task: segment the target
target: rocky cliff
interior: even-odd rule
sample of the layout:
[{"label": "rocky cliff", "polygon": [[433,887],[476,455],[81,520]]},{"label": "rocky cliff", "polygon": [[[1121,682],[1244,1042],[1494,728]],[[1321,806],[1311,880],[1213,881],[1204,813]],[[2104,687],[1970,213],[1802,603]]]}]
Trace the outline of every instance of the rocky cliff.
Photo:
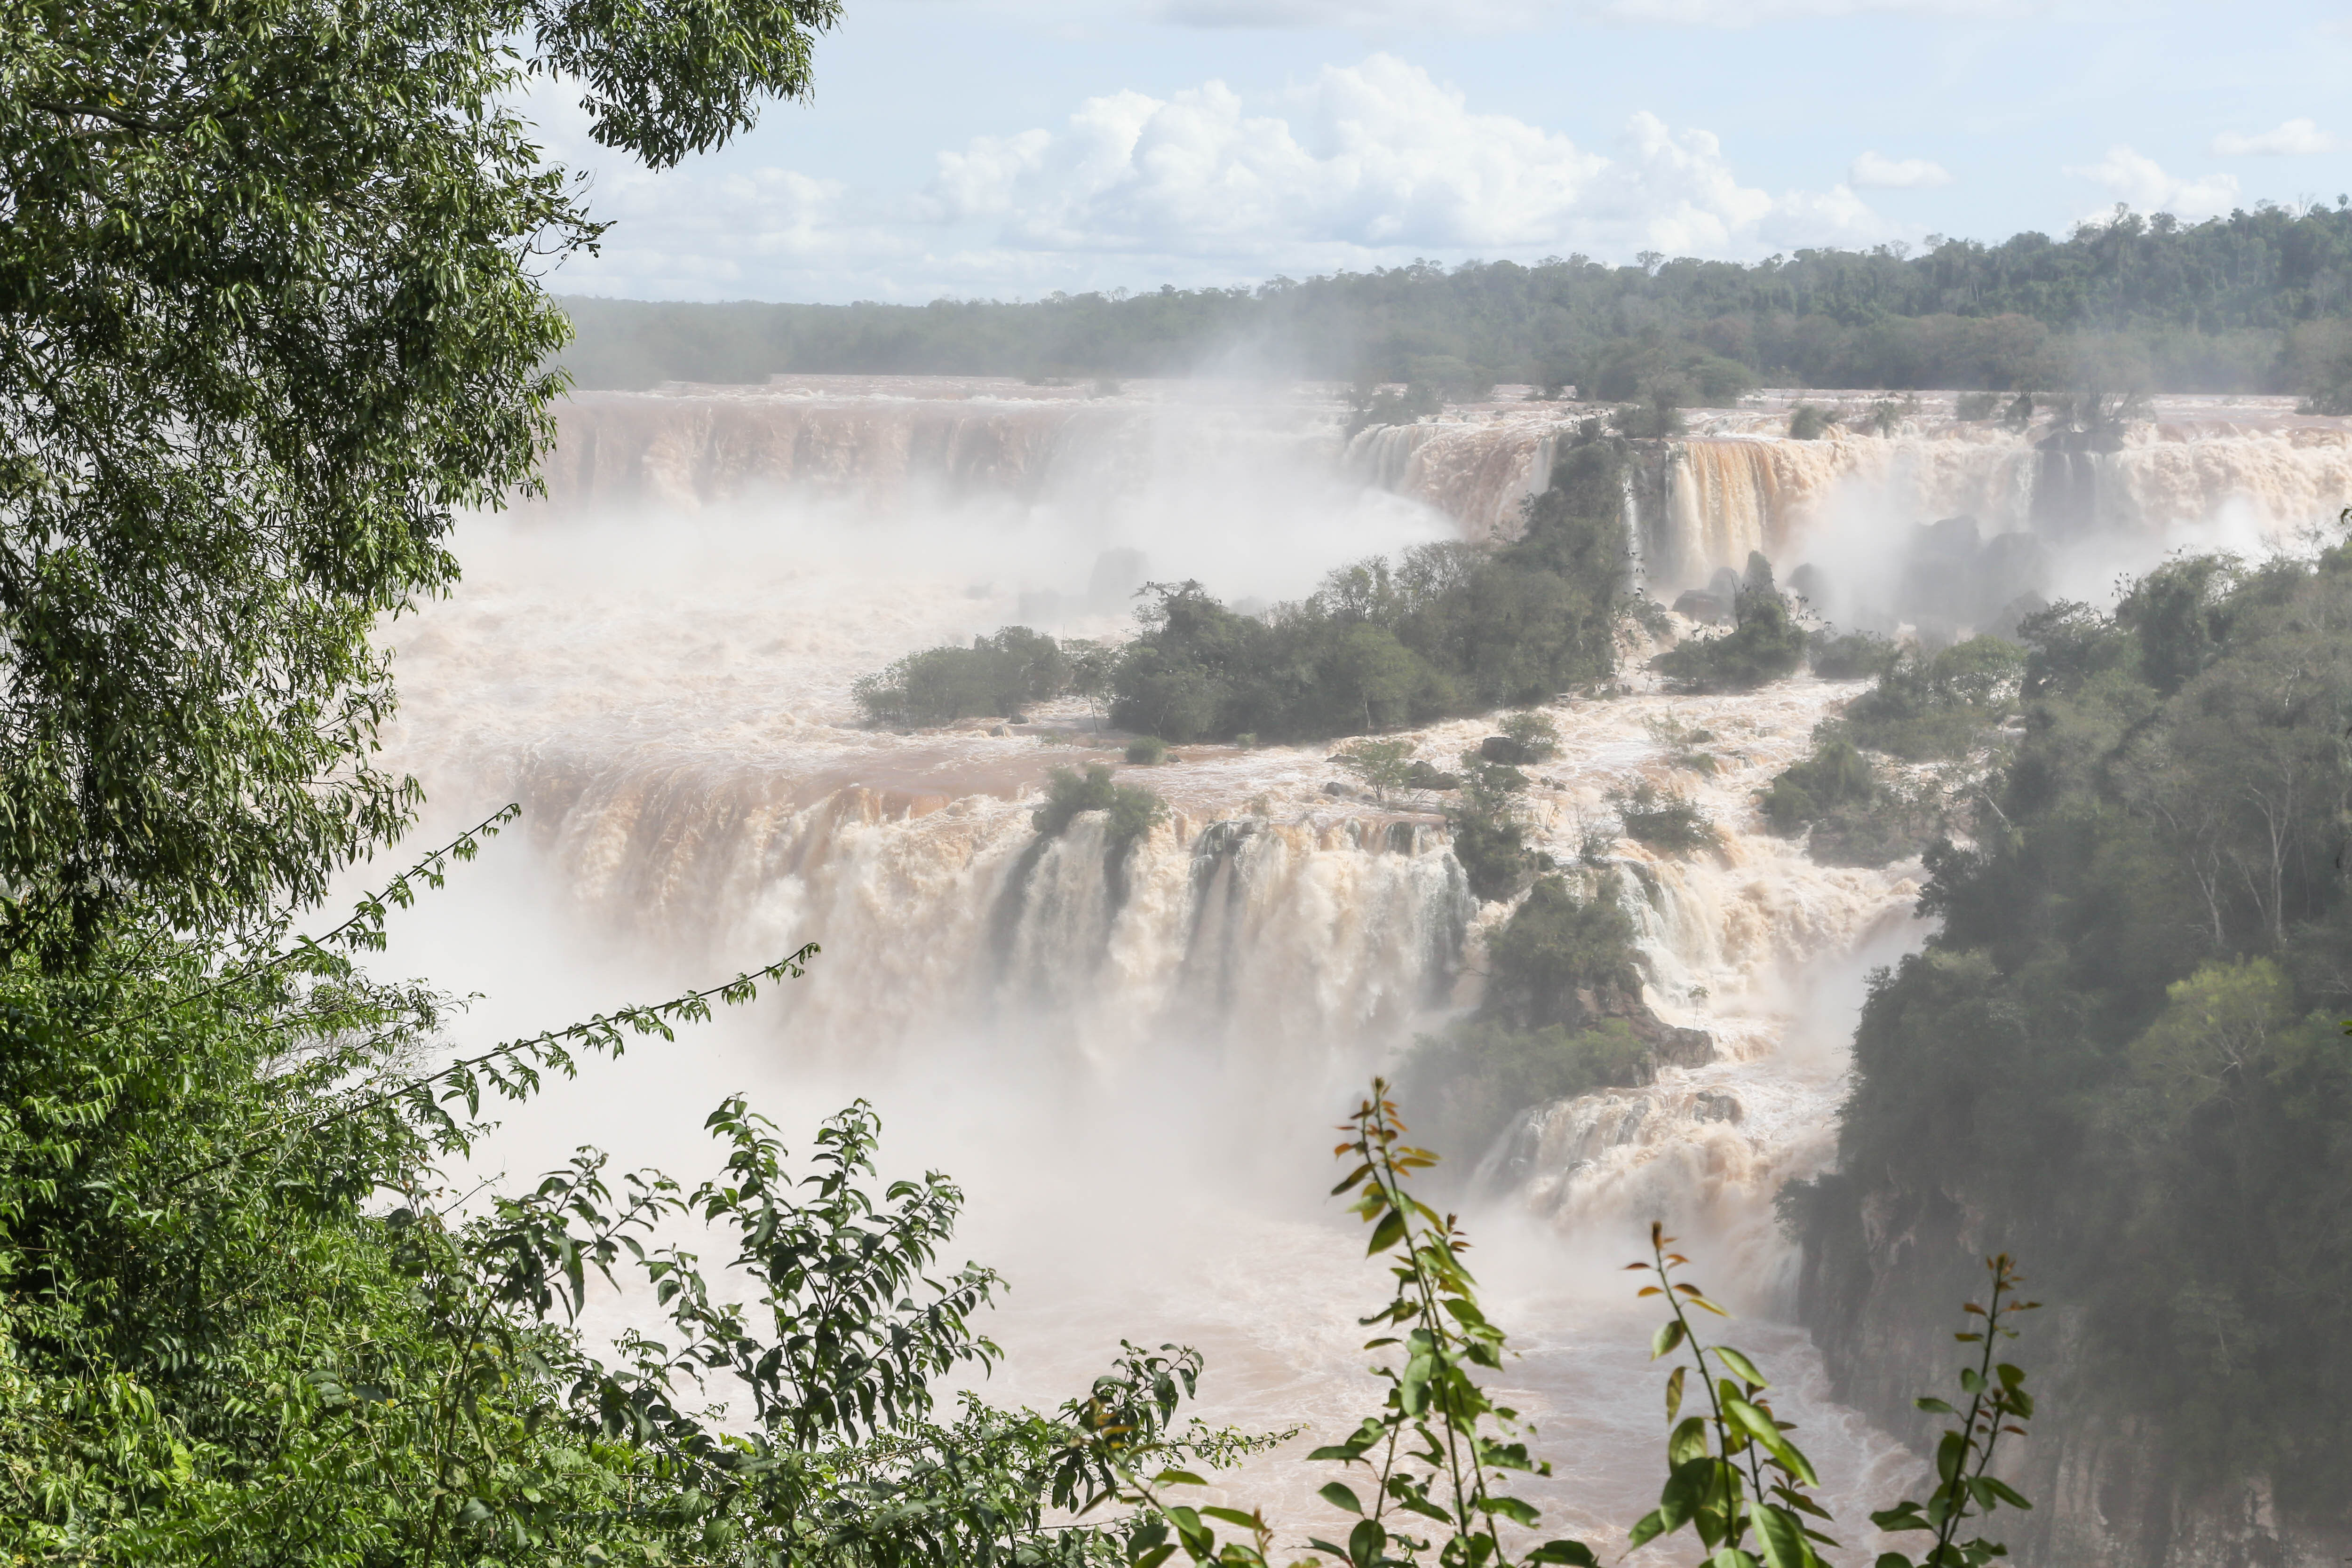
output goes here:
[{"label": "rocky cliff", "polygon": [[[2028,1438],[2012,1448],[2000,1471],[2036,1505],[2032,1513],[2002,1516],[2004,1539],[2020,1568],[2335,1568],[2352,1557],[2343,1499],[2278,1486],[2269,1475],[2217,1473],[2177,1459],[2181,1446],[2162,1411],[2124,1408],[2092,1378],[2082,1314],[2056,1303],[2027,1318],[2014,1352],[2036,1388],[2037,1417]],[[1805,1249],[1799,1284],[1799,1314],[1821,1350],[1835,1394],[1927,1454],[1948,1418],[1921,1414],[1912,1402],[1929,1391],[1946,1394],[1961,1359],[1953,1342],[1961,1303],[1980,1294],[1983,1254],[1997,1247],[1981,1211],[1961,1196],[1832,1175],[1802,1191],[1798,1213]]]}]

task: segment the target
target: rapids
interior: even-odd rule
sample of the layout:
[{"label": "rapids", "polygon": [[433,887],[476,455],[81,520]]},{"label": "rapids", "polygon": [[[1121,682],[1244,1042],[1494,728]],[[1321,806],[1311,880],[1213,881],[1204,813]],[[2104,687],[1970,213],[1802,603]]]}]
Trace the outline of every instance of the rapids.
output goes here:
[{"label": "rapids", "polygon": [[[1546,405],[1339,438],[1327,405],[880,381],[585,399],[567,408],[546,502],[464,525],[462,588],[387,629],[404,703],[388,746],[428,790],[427,837],[520,800],[523,826],[398,928],[396,947],[447,987],[484,993],[472,1029],[536,1026],[729,975],[821,941],[810,976],[675,1044],[643,1047],[511,1115],[504,1174],[524,1178],[583,1142],[691,1178],[712,1163],[698,1128],[721,1094],[741,1088],[802,1140],[814,1116],[861,1095],[884,1112],[886,1173],[934,1164],[970,1190],[962,1252],[1003,1268],[1013,1287],[985,1327],[1009,1352],[989,1396],[1046,1405],[1081,1391],[1124,1338],[1197,1342],[1211,1357],[1202,1413],[1259,1429],[1312,1428],[1220,1486],[1295,1530],[1323,1516],[1303,1453],[1373,1405],[1354,1320],[1381,1294],[1351,1222],[1323,1206],[1328,1122],[1422,1031],[1475,1000],[1483,931],[1505,913],[1470,899],[1429,798],[1335,795],[1324,748],[1187,746],[1165,767],[1122,771],[1164,796],[1171,814],[1115,871],[1092,817],[1041,850],[1028,822],[1049,768],[1118,758],[1081,702],[1036,710],[1025,723],[895,734],[857,722],[849,682],[904,652],[1043,615],[1064,635],[1118,632],[1099,552],[1127,550],[1221,592],[1296,595],[1340,560],[1433,538],[1507,531],[1515,500],[1540,484],[1562,416]],[[1750,696],[1567,698],[1549,709],[1566,741],[1530,796],[1546,848],[1575,865],[1612,788],[1643,776],[1693,794],[1722,830],[1718,848],[1664,859],[1627,840],[1591,845],[1593,883],[1635,917],[1655,1012],[1712,1037],[1716,1059],[1651,1085],[1539,1109],[1488,1154],[1466,1190],[1490,1309],[1523,1352],[1505,1379],[1559,1471],[1533,1490],[1559,1527],[1619,1544],[1663,1475],[1659,1385],[1622,1274],[1654,1216],[1684,1237],[1698,1279],[1747,1316],[1727,1335],[1776,1373],[1858,1551],[1916,1461],[1821,1393],[1820,1366],[1785,1313],[1794,1259],[1773,1218],[1776,1192],[1830,1159],[1846,1046],[1866,972],[1916,944],[1917,868],[1828,869],[1759,830],[1751,799],[1853,688],[1800,678]],[[1876,522],[1889,535],[1962,501],[2001,527],[2035,525],[2025,442],[1950,430],[1802,444],[1762,438],[1727,414],[1720,431],[1666,447],[1645,558],[1677,579]],[[2184,530],[2302,525],[2347,457],[2341,433],[2267,413],[2257,429],[2148,442],[2095,459],[2180,508],[2095,534],[2142,563]],[[1659,740],[1666,721],[1713,732],[1714,775],[1675,771]],[[1413,732],[1417,754],[1444,765],[1488,731],[1473,720]]]}]

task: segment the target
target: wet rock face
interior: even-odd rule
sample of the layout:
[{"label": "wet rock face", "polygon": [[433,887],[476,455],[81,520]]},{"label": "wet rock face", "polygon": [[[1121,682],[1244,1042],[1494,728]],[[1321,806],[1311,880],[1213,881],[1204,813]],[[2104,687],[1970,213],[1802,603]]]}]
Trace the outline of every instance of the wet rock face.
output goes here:
[{"label": "wet rock face", "polygon": [[1700,1121],[1738,1123],[1745,1120],[1745,1108],[1736,1095],[1720,1090],[1701,1090],[1696,1098],[1695,1114]]},{"label": "wet rock face", "polygon": [[1696,622],[1706,625],[1728,625],[1734,617],[1730,601],[1699,590],[1690,590],[1680,595],[1671,605],[1674,612]]},{"label": "wet rock face", "polygon": [[[1695,1028],[1661,1026],[1654,1037],[1649,1041],[1660,1065],[1690,1068],[1705,1067],[1715,1059],[1716,1052],[1714,1037],[1706,1031]],[[1740,1120],[1740,1109],[1738,1101],[1727,1095],[1719,1097],[1729,1103],[1731,1113],[1719,1119],[1735,1121]],[[1642,1032],[1637,1022],[1636,1034]]]},{"label": "wet rock face", "polygon": [[1891,594],[1883,603],[1858,603],[1851,582],[1843,581],[1834,566],[1807,561],[1790,574],[1790,586],[1811,609],[1853,629],[1890,634],[1906,624],[1914,626],[1931,642],[1940,643],[1983,631],[2012,635],[2018,620],[2047,604],[2043,595],[2053,578],[2056,559],[2048,542],[2028,531],[1986,533],[1976,517],[1963,513],[1911,528],[1905,541]]},{"label": "wet rock face", "polygon": [[[2037,1388],[2041,1415],[1999,1468],[2035,1506],[2032,1512],[2000,1516],[2011,1562],[2058,1568],[2338,1568],[2352,1556],[2352,1526],[2340,1500],[2290,1507],[2264,1474],[2223,1476],[2174,1460],[2180,1446],[2158,1415],[2103,1407],[2080,1357],[2089,1339],[2081,1314],[2056,1304],[2033,1315],[2020,1352]],[[1944,1421],[1917,1412],[1914,1398],[1948,1384],[1955,1310],[1979,1288],[1988,1240],[1982,1212],[1949,1193],[1900,1191],[1832,1174],[1806,1195],[1800,1224],[1803,1255],[1797,1316],[1822,1351],[1834,1393],[1926,1457],[1933,1452]]]}]

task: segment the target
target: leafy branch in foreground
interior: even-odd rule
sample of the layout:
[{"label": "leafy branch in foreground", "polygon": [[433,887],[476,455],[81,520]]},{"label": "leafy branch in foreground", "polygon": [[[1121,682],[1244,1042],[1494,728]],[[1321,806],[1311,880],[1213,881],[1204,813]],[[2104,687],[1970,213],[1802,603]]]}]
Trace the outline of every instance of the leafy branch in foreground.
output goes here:
[{"label": "leafy branch in foreground", "polygon": [[[631,1005],[451,1061],[427,1072],[378,1086],[362,1085],[322,1108],[278,1119],[255,1133],[237,1150],[184,1174],[183,1182],[217,1169],[279,1137],[313,1135],[339,1122],[386,1109],[403,1110],[419,1124],[433,1129],[445,1151],[460,1151],[470,1143],[470,1132],[446,1107],[462,1100],[468,1116],[478,1115],[484,1084],[513,1102],[528,1099],[542,1087],[542,1070],[577,1078],[580,1053],[622,1057],[632,1036],[674,1041],[678,1026],[709,1021],[712,998],[730,1007],[754,1001],[763,982],[804,977],[807,963],[822,950],[811,942],[782,960],[716,986],[697,990],[657,1004]],[[359,1050],[383,1047],[379,1037],[328,1056],[330,1068]]]},{"label": "leafy branch in foreground", "polygon": [[[1654,1222],[1651,1259],[1626,1267],[1654,1272],[1657,1281],[1642,1289],[1642,1297],[1663,1297],[1673,1313],[1653,1339],[1653,1360],[1688,1347],[1694,1364],[1675,1367],[1666,1385],[1669,1475],[1657,1508],[1633,1527],[1629,1549],[1692,1525],[1717,1568],[1754,1568],[1759,1552],[1771,1568],[1817,1568],[1816,1544],[1839,1544],[1804,1521],[1831,1521],[1830,1512],[1807,1493],[1820,1483],[1811,1463],[1790,1440],[1763,1394],[1769,1384],[1748,1357],[1729,1346],[1708,1346],[1694,1328],[1691,1310],[1727,1315],[1696,1285],[1673,1277],[1688,1259],[1666,1249],[1674,1241]],[[1677,1420],[1692,1369],[1707,1400],[1707,1411]]]},{"label": "leafy branch in foreground", "polygon": [[[1373,1227],[1367,1255],[1389,1257],[1396,1288],[1388,1304],[1360,1322],[1388,1330],[1365,1348],[1390,1352],[1371,1371],[1387,1386],[1382,1406],[1339,1442],[1314,1449],[1309,1459],[1341,1464],[1344,1477],[1319,1489],[1323,1500],[1355,1520],[1344,1544],[1310,1536],[1309,1550],[1347,1568],[1398,1568],[1433,1561],[1443,1568],[1509,1568],[1513,1563],[1596,1566],[1592,1549],[1577,1540],[1534,1541],[1538,1510],[1504,1489],[1513,1476],[1549,1476],[1549,1464],[1531,1455],[1516,1412],[1491,1401],[1479,1378],[1503,1367],[1507,1335],[1486,1317],[1461,1255],[1469,1246],[1454,1216],[1438,1215],[1408,1190],[1411,1176],[1436,1163],[1435,1155],[1408,1145],[1386,1082],[1376,1078],[1336,1152],[1353,1165],[1332,1194],[1355,1196],[1352,1210]],[[1664,1300],[1672,1314],[1653,1337],[1653,1360],[1687,1351],[1665,1383],[1669,1471],[1658,1507],[1632,1528],[1629,1552],[1692,1526],[1706,1552],[1705,1568],[1821,1568],[1832,1515],[1815,1494],[1821,1479],[1765,1394],[1771,1384],[1745,1352],[1704,1340],[1693,1313],[1727,1314],[1677,1271],[1688,1262],[1654,1224],[1650,1259],[1627,1266],[1655,1277],[1640,1294]],[[2016,1334],[2004,1319],[2035,1304],[2014,1301],[2018,1278],[2007,1255],[1991,1259],[1991,1306],[1968,1305],[1984,1329],[1958,1337],[1987,1346],[1981,1364],[1960,1373],[1971,1405],[1937,1451],[1939,1487],[1925,1504],[1906,1501],[1871,1516],[1882,1531],[1933,1530],[1937,1543],[1916,1561],[1887,1552],[1875,1568],[1981,1568],[2006,1551],[1999,1542],[1958,1540],[1963,1521],[2027,1500],[1990,1473],[2000,1434],[2020,1435],[2032,1407],[2019,1368],[1993,1361],[1992,1342]],[[1222,1568],[1267,1568],[1275,1533],[1261,1511],[1172,1502],[1172,1489],[1205,1485],[1202,1476],[1173,1463],[1146,1474],[1161,1445],[1133,1437],[1134,1425],[1103,1417],[1086,1420],[1087,1460],[1103,1478],[1098,1501],[1124,1501],[1139,1510],[1123,1535],[1126,1568],[1159,1568],[1181,1552],[1188,1563]],[[1705,1409],[1681,1415],[1695,1370]],[[1921,1399],[1921,1409],[1953,1412],[1943,1400]],[[1245,1533],[1220,1540],[1220,1524]]]},{"label": "leafy branch in foreground", "polygon": [[[417,1194],[394,1216],[441,1342],[459,1352],[426,1421],[438,1470],[422,1523],[428,1563],[443,1533],[463,1533],[477,1551],[503,1525],[544,1511],[528,1490],[503,1484],[499,1451],[455,1413],[496,1398],[538,1336],[574,1428],[626,1447],[662,1484],[667,1509],[622,1508],[613,1524],[700,1544],[713,1562],[890,1568],[1073,1568],[1119,1562],[1124,1519],[1103,1526],[1048,1522],[1047,1509],[1082,1516],[1110,1499],[1118,1480],[1107,1457],[1139,1447],[1212,1468],[1287,1438],[1169,1425],[1200,1374],[1199,1352],[1170,1344],[1150,1352],[1125,1342],[1117,1365],[1055,1415],[994,1409],[968,1395],[954,1423],[931,1422],[932,1380],[961,1364],[992,1365],[1002,1352],[969,1325],[1002,1283],[993,1271],[971,1264],[939,1279],[932,1268],[961,1207],[961,1190],[939,1172],[873,1190],[879,1121],[862,1101],[834,1116],[819,1131],[814,1169],[795,1178],[771,1125],[735,1097],[712,1112],[706,1126],[730,1148],[724,1171],[689,1193],[655,1173],[607,1180],[603,1154],[588,1149],[523,1196],[496,1199],[490,1215],[452,1228]],[[617,1363],[607,1366],[546,1328],[557,1312],[576,1320],[595,1273],[611,1286],[620,1264],[632,1262],[668,1322],[661,1341],[636,1328],[619,1336]],[[683,1248],[648,1245],[654,1227],[672,1216],[692,1217],[731,1240],[732,1255],[716,1274]],[[715,1291],[736,1282],[751,1286],[751,1304],[723,1300]],[[698,1412],[713,1382],[738,1396]]]},{"label": "leafy branch in foreground", "polygon": [[[1674,1276],[1689,1259],[1667,1250],[1675,1242],[1654,1223],[1651,1259],[1626,1266],[1655,1276],[1640,1296],[1663,1298],[1673,1313],[1653,1337],[1654,1361],[1686,1348],[1693,1361],[1672,1370],[1665,1389],[1670,1470],[1658,1507],[1633,1527],[1629,1551],[1691,1526],[1708,1552],[1709,1568],[1758,1568],[1759,1556],[1767,1568],[1821,1568],[1816,1546],[1839,1544],[1807,1521],[1832,1522],[1831,1514],[1811,1492],[1821,1484],[1811,1462],[1787,1436],[1793,1425],[1777,1419],[1763,1394],[1769,1384],[1748,1357],[1733,1348],[1704,1342],[1691,1312],[1727,1315],[1696,1286]],[[1961,1369],[1958,1381],[1970,1401],[1960,1426],[1945,1434],[1936,1454],[1939,1484],[1926,1503],[1906,1500],[1869,1516],[1880,1531],[1933,1531],[1937,1541],[1916,1562],[1896,1551],[1880,1554],[1874,1568],[1980,1568],[2007,1552],[2004,1545],[1979,1538],[1958,1542],[1962,1522],[2006,1505],[2029,1510],[2032,1504],[1990,1471],[2000,1435],[2021,1436],[2033,1408],[2021,1368],[1993,1360],[1998,1341],[2017,1336],[2006,1317],[2039,1305],[2015,1300],[2021,1279],[2009,1255],[1987,1259],[1992,1287],[1989,1307],[1969,1303],[1964,1310],[1984,1324],[1956,1338],[1983,1346],[1979,1366]],[[1707,1399],[1707,1411],[1677,1420],[1692,1371]],[[1958,1414],[1946,1400],[1924,1396],[1916,1402],[1922,1411]]]},{"label": "leafy branch in foreground", "polygon": [[[268,955],[227,965],[215,980],[173,997],[171,1007],[187,1008],[207,998],[279,975],[298,975],[331,983],[350,983],[355,974],[352,953],[383,951],[387,945],[386,924],[392,908],[411,908],[420,889],[436,891],[444,887],[451,863],[471,863],[485,839],[492,838],[521,816],[521,805],[511,802],[446,843],[431,850],[382,888],[363,895],[348,919],[318,936],[296,933],[288,941],[294,911],[290,905],[274,911],[252,944]],[[274,991],[266,999],[271,1005],[284,1002],[285,994]],[[117,1027],[142,1021],[135,1018],[109,1020]]]},{"label": "leafy branch in foreground", "polygon": [[[1452,1215],[1442,1216],[1410,1193],[1409,1176],[1435,1163],[1435,1156],[1401,1142],[1405,1130],[1383,1080],[1378,1079],[1342,1130],[1351,1134],[1336,1152],[1355,1163],[1333,1195],[1355,1194],[1352,1210],[1373,1227],[1366,1255],[1389,1255],[1396,1289],[1389,1302],[1361,1323],[1399,1331],[1377,1335],[1365,1348],[1389,1352],[1373,1370],[1388,1388],[1381,1406],[1339,1443],[1318,1447],[1309,1458],[1340,1463],[1350,1479],[1333,1480],[1319,1490],[1326,1502],[1356,1519],[1344,1545],[1316,1537],[1310,1549],[1349,1568],[1385,1568],[1433,1560],[1450,1568],[1507,1568],[1514,1563],[1595,1566],[1595,1554],[1581,1542],[1556,1539],[1516,1552],[1503,1533],[1536,1529],[1540,1514],[1532,1505],[1503,1489],[1512,1474],[1549,1475],[1549,1465],[1530,1456],[1516,1412],[1491,1401],[1476,1375],[1502,1366],[1507,1336],[1486,1318],[1461,1255],[1469,1246]],[[1117,1483],[1109,1495],[1141,1508],[1149,1517],[1127,1539],[1129,1568],[1157,1568],[1180,1551],[1192,1563],[1264,1568],[1273,1540],[1262,1512],[1168,1502],[1169,1489],[1206,1484],[1199,1475],[1173,1465],[1142,1476],[1149,1447],[1099,1442],[1097,1449]],[[1218,1540],[1219,1522],[1248,1532],[1246,1540]]]},{"label": "leafy branch in foreground", "polygon": [[[2001,1254],[1986,1260],[1991,1285],[1986,1306],[1969,1302],[1963,1310],[1981,1324],[1956,1334],[1957,1342],[1979,1345],[1978,1365],[1961,1368],[1959,1382],[1969,1401],[1964,1415],[1941,1398],[1923,1397],[1916,1402],[1922,1411],[1962,1416],[1958,1426],[1946,1430],[1936,1452],[1938,1484],[1924,1505],[1909,1500],[1870,1516],[1885,1531],[1934,1531],[1936,1542],[1916,1560],[1916,1568],[1979,1568],[2006,1553],[2004,1546],[1978,1538],[1959,1542],[1960,1526],[1972,1518],[1990,1515],[2001,1505],[2030,1510],[2032,1503],[1990,1470],[2001,1436],[2026,1436],[2021,1423],[2033,1415],[2033,1399],[2024,1389],[2025,1374],[2017,1365],[1994,1359],[2001,1340],[2017,1338],[2018,1331],[2004,1321],[2015,1313],[2038,1309],[2040,1302],[2016,1300],[2022,1280],[2009,1255]],[[1881,1555],[1875,1568],[1915,1568],[1913,1560],[1896,1552]]]}]

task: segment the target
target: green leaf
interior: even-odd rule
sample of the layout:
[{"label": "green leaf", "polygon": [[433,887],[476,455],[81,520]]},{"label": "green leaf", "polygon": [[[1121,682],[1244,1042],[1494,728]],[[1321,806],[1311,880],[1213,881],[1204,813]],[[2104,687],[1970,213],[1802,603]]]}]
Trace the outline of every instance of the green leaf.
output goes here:
[{"label": "green leaf", "polygon": [[1533,1563],[1561,1564],[1569,1568],[1599,1568],[1598,1560],[1592,1550],[1581,1542],[1568,1540],[1555,1540],[1545,1542],[1528,1552],[1527,1561]]},{"label": "green leaf", "polygon": [[1945,1400],[1931,1396],[1924,1396],[1915,1400],[1915,1406],[1921,1411],[1949,1415],[1957,1414],[1953,1406]]},{"label": "green leaf", "polygon": [[1492,1514],[1499,1514],[1523,1527],[1532,1529],[1539,1522],[1540,1514],[1532,1505],[1516,1498],[1491,1496],[1486,1499],[1486,1510]]},{"label": "green leaf", "polygon": [[2032,1502],[2007,1483],[1996,1478],[1985,1476],[1982,1479],[1985,1486],[2002,1501],[2016,1509],[2030,1510],[2033,1506]]},{"label": "green leaf", "polygon": [[1679,1468],[1687,1462],[1708,1454],[1706,1418],[1693,1415],[1675,1427],[1669,1440],[1668,1457],[1670,1468]]},{"label": "green leaf", "polygon": [[1205,1487],[1209,1484],[1204,1479],[1194,1473],[1184,1469],[1171,1468],[1162,1469],[1153,1477],[1153,1483],[1157,1486],[1182,1485]]},{"label": "green leaf", "polygon": [[1381,1218],[1374,1229],[1367,1247],[1367,1256],[1376,1255],[1393,1246],[1404,1237],[1406,1226],[1404,1214],[1391,1207]]},{"label": "green leaf", "polygon": [[1776,1505],[1763,1504],[1754,1510],[1753,1518],[1767,1563],[1772,1568],[1807,1568],[1812,1558],[1802,1527],[1793,1513]]},{"label": "green leaf", "polygon": [[1709,1455],[1675,1466],[1661,1492],[1658,1512],[1664,1531],[1673,1531],[1690,1521],[1706,1501],[1710,1491],[1719,1490],[1720,1462]]},{"label": "green leaf", "polygon": [[1428,1355],[1415,1355],[1409,1363],[1397,1388],[1398,1407],[1408,1415],[1419,1415],[1426,1407],[1428,1401],[1428,1384],[1435,1369]]},{"label": "green leaf", "polygon": [[1929,1530],[1935,1528],[1922,1515],[1919,1503],[1906,1500],[1888,1510],[1873,1511],[1869,1516],[1874,1526],[1884,1531],[1897,1532],[1917,1530]]},{"label": "green leaf", "polygon": [[1200,1510],[1201,1514],[1254,1531],[1259,1527],[1261,1521],[1251,1514],[1229,1508],[1218,1506],[1203,1506]]},{"label": "green leaf", "polygon": [[1785,1468],[1801,1478],[1810,1486],[1819,1486],[1818,1479],[1809,1459],[1794,1447],[1768,1415],[1744,1399],[1732,1398],[1725,1401],[1725,1415],[1757,1440]]},{"label": "green leaf", "polygon": [[1686,1333],[1683,1321],[1678,1317],[1663,1322],[1653,1336],[1651,1359],[1654,1360],[1671,1352],[1684,1342]]},{"label": "green leaf", "polygon": [[1751,1362],[1740,1352],[1723,1346],[1711,1347],[1714,1354],[1733,1371],[1753,1390],[1770,1386]]},{"label": "green leaf", "polygon": [[1668,1531],[1663,1512],[1659,1510],[1654,1510],[1638,1521],[1629,1533],[1628,1552],[1637,1549]]},{"label": "green leaf", "polygon": [[1360,1516],[1365,1511],[1360,1500],[1351,1489],[1340,1482],[1333,1481],[1318,1489],[1318,1495],[1332,1506]]},{"label": "green leaf", "polygon": [[1684,1394],[1686,1367],[1677,1366],[1669,1377],[1665,1391],[1665,1409],[1667,1421],[1671,1424],[1675,1422],[1678,1415]]}]

